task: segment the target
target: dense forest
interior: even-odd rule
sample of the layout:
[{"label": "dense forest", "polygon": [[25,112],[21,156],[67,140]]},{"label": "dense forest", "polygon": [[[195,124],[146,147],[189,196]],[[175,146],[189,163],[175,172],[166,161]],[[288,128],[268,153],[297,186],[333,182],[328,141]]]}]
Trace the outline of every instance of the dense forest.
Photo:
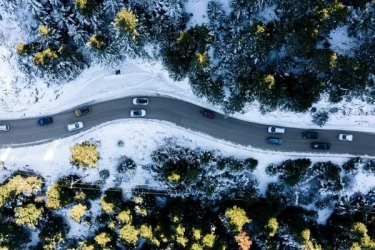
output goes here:
[{"label": "dense forest", "polygon": [[[99,171],[99,179],[85,182],[85,174],[60,176],[52,182],[36,172],[28,171],[13,172],[0,186],[0,249],[79,249],[84,250],[107,249],[269,249],[375,249],[375,242],[372,237],[375,229],[374,218],[375,189],[365,193],[353,192],[353,181],[358,173],[375,174],[375,160],[352,158],[340,166],[331,162],[313,162],[305,158],[288,160],[267,166],[266,174],[277,177],[275,182],[268,183],[265,193],[261,195],[254,170],[258,168],[258,160],[251,158],[238,159],[232,156],[223,156],[221,152],[180,146],[169,139],[151,153],[151,163],[139,166],[131,157],[125,155],[118,158],[114,168],[97,164],[100,157],[97,143],[88,141],[72,146],[70,162],[73,167],[84,170],[95,169]],[[136,168],[143,168],[160,184],[159,188],[147,186],[134,186],[130,193],[124,193],[121,184],[132,179]],[[327,218],[319,219],[323,211]],[[115,181],[109,181],[110,177],[114,177]],[[2,162],[4,168],[8,162]]]},{"label": "dense forest", "polygon": [[[299,112],[310,112],[318,125],[324,125],[331,110],[318,110],[313,104],[327,95],[332,103],[358,98],[369,103],[375,103],[374,79],[373,74],[375,64],[374,29],[375,25],[374,2],[367,0],[309,0],[303,1],[281,0],[229,0],[230,9],[226,9],[217,1],[209,1],[207,8],[208,22],[193,26],[187,25],[191,15],[184,10],[185,0],[98,0],[94,1],[76,0],[36,0],[32,1],[12,0],[0,0],[9,12],[15,15],[26,9],[30,16],[25,23],[21,24],[28,33],[28,40],[20,41],[14,48],[18,55],[20,68],[29,74],[42,77],[49,81],[62,83],[73,79],[84,69],[93,64],[99,64],[114,67],[127,58],[138,58],[161,61],[173,79],[178,80],[188,78],[195,94],[221,106],[226,113],[241,111],[249,102],[258,101],[262,112],[268,112],[277,109]],[[338,49],[330,37],[338,29],[344,29],[353,43],[345,49]],[[272,21],[261,17],[265,11],[273,12]]]}]

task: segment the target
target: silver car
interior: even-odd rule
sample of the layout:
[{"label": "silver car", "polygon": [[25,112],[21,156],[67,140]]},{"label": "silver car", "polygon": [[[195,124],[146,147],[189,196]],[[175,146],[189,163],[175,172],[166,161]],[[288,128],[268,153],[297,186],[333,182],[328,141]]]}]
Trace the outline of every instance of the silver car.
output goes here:
[{"label": "silver car", "polygon": [[142,109],[138,110],[131,110],[130,112],[130,116],[133,117],[144,117],[146,115],[146,111]]},{"label": "silver car", "polygon": [[10,129],[9,125],[5,124],[6,125],[0,125],[0,131],[9,131],[9,127]]},{"label": "silver car", "polygon": [[78,130],[83,128],[83,123],[81,122],[74,122],[76,123],[68,124],[67,128],[69,132],[70,130],[70,132],[73,131]]}]

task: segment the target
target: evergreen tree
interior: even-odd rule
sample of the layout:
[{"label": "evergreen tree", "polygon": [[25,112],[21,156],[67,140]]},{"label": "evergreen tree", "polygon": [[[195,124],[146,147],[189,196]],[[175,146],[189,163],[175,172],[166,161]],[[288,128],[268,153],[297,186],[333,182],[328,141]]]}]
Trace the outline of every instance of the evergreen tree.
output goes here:
[{"label": "evergreen tree", "polygon": [[321,127],[325,125],[329,118],[328,112],[324,111],[318,111],[320,112],[316,112],[313,116],[312,122]]}]

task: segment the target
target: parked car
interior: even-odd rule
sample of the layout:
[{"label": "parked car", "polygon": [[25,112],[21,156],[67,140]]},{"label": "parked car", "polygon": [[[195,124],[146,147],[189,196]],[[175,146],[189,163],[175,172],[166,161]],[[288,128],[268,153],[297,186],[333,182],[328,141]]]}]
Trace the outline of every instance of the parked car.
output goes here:
[{"label": "parked car", "polygon": [[10,129],[9,125],[5,124],[7,125],[0,125],[0,131],[9,131],[9,127]]},{"label": "parked car", "polygon": [[75,110],[75,115],[79,117],[80,116],[82,116],[90,113],[91,112],[91,108],[88,106],[84,106],[86,107],[82,107]]},{"label": "parked car", "polygon": [[43,125],[52,124],[53,122],[53,121],[52,117],[43,117],[45,118],[40,118],[37,123],[41,126]]},{"label": "parked car", "polygon": [[308,139],[317,139],[318,137],[318,133],[309,131],[304,131],[302,134],[303,138]]},{"label": "parked car", "polygon": [[133,100],[133,104],[136,105],[148,105],[149,101],[147,98],[134,98]]},{"label": "parked car", "polygon": [[269,128],[268,126],[268,132],[271,133],[275,134],[278,133],[285,133],[285,128],[278,127],[274,126],[270,126]]},{"label": "parked car", "polygon": [[339,134],[338,139],[344,141],[353,141],[353,135],[351,134]]},{"label": "parked car", "polygon": [[131,110],[130,112],[130,116],[133,117],[144,117],[146,115],[146,111],[142,109],[138,110]]},{"label": "parked car", "polygon": [[283,140],[279,138],[269,137],[266,139],[267,143],[277,145],[281,145],[283,144]]},{"label": "parked car", "polygon": [[330,143],[326,142],[314,142],[312,143],[311,144],[311,148],[316,149],[320,149],[329,150],[330,148]]},{"label": "parked car", "polygon": [[69,123],[67,127],[68,131],[73,131],[78,130],[83,128],[83,123],[81,122],[76,122],[71,124],[70,125]]},{"label": "parked car", "polygon": [[202,117],[205,117],[210,119],[214,119],[215,117],[215,115],[212,111],[204,109],[201,109],[200,114]]}]

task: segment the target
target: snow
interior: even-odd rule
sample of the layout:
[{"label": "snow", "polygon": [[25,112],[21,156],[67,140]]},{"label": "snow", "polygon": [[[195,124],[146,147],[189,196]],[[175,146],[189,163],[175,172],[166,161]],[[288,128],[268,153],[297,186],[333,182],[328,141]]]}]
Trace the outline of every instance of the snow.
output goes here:
[{"label": "snow", "polygon": [[[207,23],[209,20],[207,16],[207,7],[208,3],[212,0],[188,0],[185,5],[185,10],[187,13],[191,13],[191,17],[188,23],[187,24],[187,28],[185,29],[188,29],[195,26],[196,25],[201,25]],[[228,14],[230,11],[229,0],[215,0],[218,2],[222,5],[222,9]]]},{"label": "snow", "polygon": [[272,6],[268,6],[261,10],[257,15],[257,19],[258,19],[264,23],[266,24],[267,23],[271,21],[276,20],[278,21],[279,19],[275,12],[275,10],[277,6],[275,5],[270,5]]},{"label": "snow", "polygon": [[337,29],[331,30],[330,35],[330,39],[328,40],[331,45],[331,49],[339,54],[351,56],[354,56],[352,52],[353,51],[352,49],[358,45],[358,41],[354,38],[353,37],[349,37],[348,33],[348,29],[347,25],[336,28]]}]

